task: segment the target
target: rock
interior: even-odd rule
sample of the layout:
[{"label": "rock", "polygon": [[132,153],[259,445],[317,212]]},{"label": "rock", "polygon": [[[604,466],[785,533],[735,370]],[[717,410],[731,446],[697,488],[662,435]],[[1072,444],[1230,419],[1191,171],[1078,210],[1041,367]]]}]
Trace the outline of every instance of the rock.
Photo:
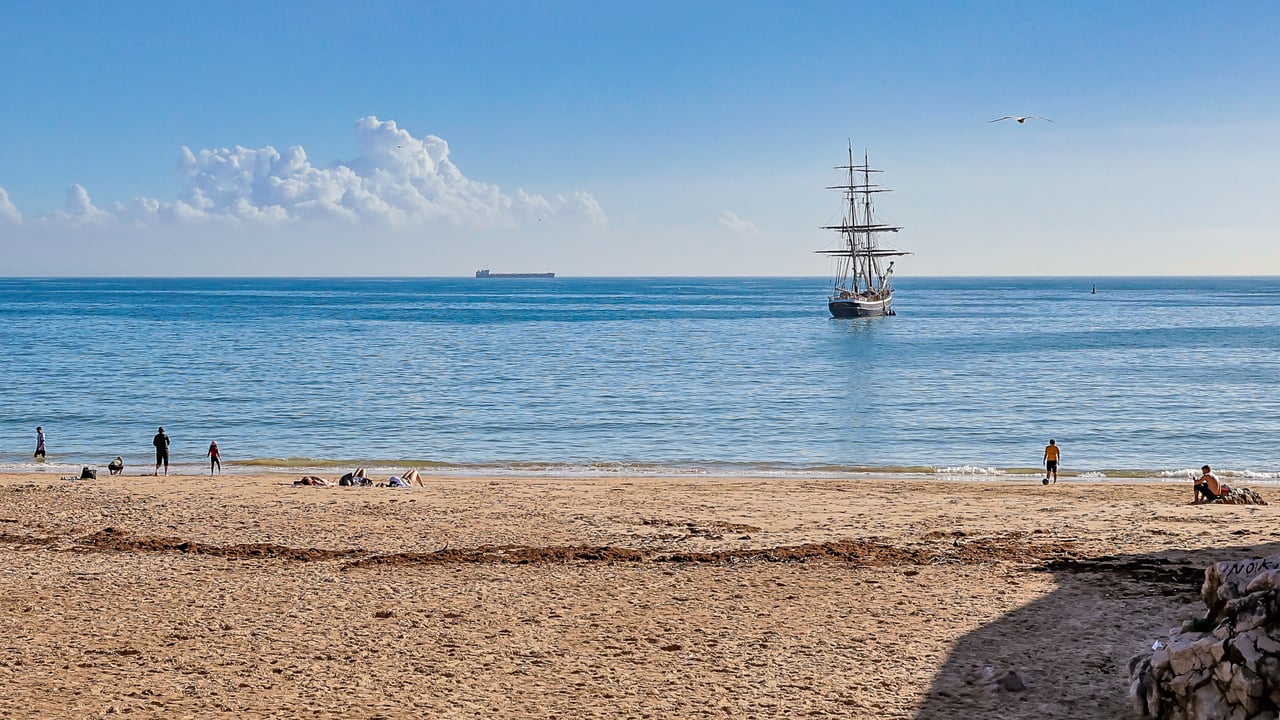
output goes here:
[{"label": "rock", "polygon": [[[1266,686],[1261,677],[1247,668],[1240,668],[1238,673],[1232,679],[1232,687],[1243,693],[1252,699],[1260,698],[1266,694]],[[1256,708],[1247,714],[1253,715]]]},{"label": "rock", "polygon": [[1210,612],[1207,619],[1191,621],[1152,644],[1152,650],[1133,657],[1128,664],[1130,701],[1137,715],[1165,720],[1280,720],[1280,555],[1218,564],[1207,570],[1201,596]]},{"label": "rock", "polygon": [[1262,657],[1256,646],[1256,637],[1262,633],[1258,630],[1254,629],[1235,637],[1230,643],[1232,662],[1242,664],[1252,670],[1256,670]]},{"label": "rock", "polygon": [[1264,558],[1257,558],[1246,560],[1220,562],[1207,569],[1205,580],[1202,586],[1202,598],[1213,615],[1229,601],[1246,595],[1249,582],[1262,573],[1280,569],[1280,555],[1274,555]]},{"label": "rock", "polygon": [[1253,505],[1267,505],[1268,503],[1256,492],[1248,488],[1233,488],[1230,493],[1213,501],[1214,504]]},{"label": "rock", "polygon": [[1174,697],[1184,697],[1191,696],[1196,690],[1213,676],[1214,670],[1210,668],[1205,668],[1177,676],[1167,683],[1167,688]]},{"label": "rock", "polygon": [[1026,685],[1017,673],[1011,670],[1004,674],[996,681],[999,687],[1010,692],[1019,692],[1026,689]]},{"label": "rock", "polygon": [[1280,642],[1277,642],[1270,634],[1260,633],[1254,637],[1255,645],[1259,651],[1265,655],[1280,656]]},{"label": "rock", "polygon": [[1274,588],[1277,586],[1277,580],[1280,579],[1280,569],[1266,571],[1255,576],[1247,585],[1245,591],[1248,594]]},{"label": "rock", "polygon": [[1269,655],[1262,658],[1259,662],[1259,666],[1256,673],[1261,677],[1270,679],[1271,683],[1276,683],[1280,676],[1280,657]]},{"label": "rock", "polygon": [[1199,670],[1212,667],[1218,660],[1214,656],[1213,646],[1223,643],[1212,636],[1204,636],[1199,633],[1186,633],[1170,639],[1169,648],[1170,666],[1174,675],[1179,676],[1186,675]]},{"label": "rock", "polygon": [[1201,720],[1227,720],[1232,710],[1221,691],[1214,684],[1208,684],[1199,688],[1194,694],[1191,716]]},{"label": "rock", "polygon": [[[1144,676],[1137,676],[1131,682],[1129,691],[1131,706],[1136,715],[1142,717],[1147,717],[1153,714],[1147,703],[1148,689],[1144,681]],[[1134,677],[1132,672],[1130,677]]]}]

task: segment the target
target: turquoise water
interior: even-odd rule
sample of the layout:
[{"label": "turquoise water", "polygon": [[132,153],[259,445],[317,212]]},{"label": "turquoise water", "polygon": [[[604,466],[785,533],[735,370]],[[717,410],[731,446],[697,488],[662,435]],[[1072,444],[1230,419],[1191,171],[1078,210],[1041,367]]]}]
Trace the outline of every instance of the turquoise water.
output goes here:
[{"label": "turquoise water", "polygon": [[135,471],[151,463],[151,437],[161,424],[172,438],[174,464],[194,471],[211,439],[217,439],[228,465],[301,466],[432,463],[447,471],[845,473],[869,468],[983,474],[1038,466],[1046,439],[1057,438],[1066,470],[1111,476],[1172,474],[1207,462],[1238,473],[1280,475],[1280,278],[899,279],[896,318],[833,321],[825,310],[825,278],[480,280],[462,279],[0,279],[0,334],[6,354],[0,369],[0,468],[29,468],[37,424],[48,434],[50,469],[105,461],[120,453]]}]

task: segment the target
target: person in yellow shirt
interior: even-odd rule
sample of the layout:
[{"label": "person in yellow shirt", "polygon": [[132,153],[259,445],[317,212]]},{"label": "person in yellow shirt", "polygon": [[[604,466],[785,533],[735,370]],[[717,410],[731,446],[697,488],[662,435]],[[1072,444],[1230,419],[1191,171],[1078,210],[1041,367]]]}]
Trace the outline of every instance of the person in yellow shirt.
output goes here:
[{"label": "person in yellow shirt", "polygon": [[1055,484],[1057,480],[1057,473],[1060,456],[1060,449],[1056,444],[1054,439],[1050,439],[1044,451],[1043,461],[1046,469],[1046,474],[1043,483],[1048,485],[1051,474]]}]

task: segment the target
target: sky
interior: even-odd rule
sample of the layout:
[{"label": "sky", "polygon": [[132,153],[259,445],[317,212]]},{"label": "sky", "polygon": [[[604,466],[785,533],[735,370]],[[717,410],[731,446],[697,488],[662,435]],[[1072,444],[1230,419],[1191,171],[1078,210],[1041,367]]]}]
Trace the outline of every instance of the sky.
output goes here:
[{"label": "sky", "polygon": [[[879,217],[905,229],[888,243],[915,254],[898,261],[898,275],[1280,275],[1280,15],[1274,2],[715,2],[205,2],[0,2],[0,276],[459,276],[484,268],[581,276],[823,276],[831,262],[813,251],[836,246],[836,234],[819,228],[840,218],[839,170],[850,144],[882,170]],[[1041,115],[1051,121],[988,122],[1004,115]]]}]

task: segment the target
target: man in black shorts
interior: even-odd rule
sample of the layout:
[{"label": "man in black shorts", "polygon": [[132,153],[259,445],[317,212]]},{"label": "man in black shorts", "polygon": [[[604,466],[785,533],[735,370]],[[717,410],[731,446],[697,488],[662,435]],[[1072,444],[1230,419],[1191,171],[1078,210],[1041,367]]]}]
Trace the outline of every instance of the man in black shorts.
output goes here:
[{"label": "man in black shorts", "polygon": [[156,452],[156,467],[155,474],[158,475],[161,464],[163,463],[166,475],[168,474],[169,456],[169,447],[170,441],[168,436],[166,435],[163,427],[158,427],[158,433],[153,437],[153,442]]},{"label": "man in black shorts", "polygon": [[1044,482],[1047,485],[1051,474],[1054,484],[1057,480],[1057,473],[1060,456],[1060,450],[1053,439],[1049,439],[1049,445],[1045,448],[1043,460],[1046,471]]}]

